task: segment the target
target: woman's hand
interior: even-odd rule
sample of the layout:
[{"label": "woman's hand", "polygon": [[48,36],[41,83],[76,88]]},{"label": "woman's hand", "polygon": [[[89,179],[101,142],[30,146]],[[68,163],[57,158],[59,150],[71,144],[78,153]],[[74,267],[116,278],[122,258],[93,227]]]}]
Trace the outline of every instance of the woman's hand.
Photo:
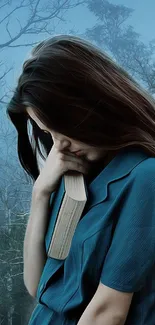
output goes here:
[{"label": "woman's hand", "polygon": [[53,145],[51,150],[42,169],[40,174],[35,182],[34,186],[37,191],[41,191],[42,193],[49,194],[53,192],[55,190],[62,175],[69,170],[77,171],[83,173],[83,174],[87,174],[89,170],[89,163],[85,160],[78,157],[72,153],[59,151],[56,149],[55,145]]}]

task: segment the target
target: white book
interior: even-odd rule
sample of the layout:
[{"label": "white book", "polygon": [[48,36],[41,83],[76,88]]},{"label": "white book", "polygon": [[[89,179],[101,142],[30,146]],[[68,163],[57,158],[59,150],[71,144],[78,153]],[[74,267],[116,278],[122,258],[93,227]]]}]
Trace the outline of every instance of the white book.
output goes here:
[{"label": "white book", "polygon": [[[55,208],[53,213],[57,213],[57,216],[53,216],[51,212],[51,218],[54,217],[55,219],[54,231],[50,239],[48,250],[48,256],[56,259],[60,259],[60,260],[64,259],[68,256],[74,234],[77,226],[80,219],[86,203],[87,199],[87,192],[84,177],[82,173],[72,171],[68,171],[68,172],[64,174],[64,195],[54,203],[58,204],[59,201],[59,207]],[[56,193],[56,196],[60,196],[60,192]]]}]

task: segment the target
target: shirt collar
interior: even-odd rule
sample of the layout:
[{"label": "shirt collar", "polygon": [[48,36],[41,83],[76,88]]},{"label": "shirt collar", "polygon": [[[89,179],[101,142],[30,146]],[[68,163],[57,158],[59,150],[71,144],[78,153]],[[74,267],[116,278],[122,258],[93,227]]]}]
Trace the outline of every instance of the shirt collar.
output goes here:
[{"label": "shirt collar", "polygon": [[90,203],[89,208],[106,199],[108,195],[108,184],[112,182],[116,181],[123,177],[127,176],[138,164],[149,157],[142,149],[136,148],[124,148],[119,151],[119,152],[103,170],[97,176],[89,185],[88,188],[88,193],[90,201]]}]

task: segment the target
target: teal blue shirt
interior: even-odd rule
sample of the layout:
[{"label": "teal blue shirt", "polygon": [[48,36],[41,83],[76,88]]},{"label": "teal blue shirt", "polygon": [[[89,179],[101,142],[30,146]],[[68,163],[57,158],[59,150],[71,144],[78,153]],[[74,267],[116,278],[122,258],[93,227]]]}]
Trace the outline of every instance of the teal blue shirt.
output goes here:
[{"label": "teal blue shirt", "polygon": [[[109,287],[122,292],[134,292],[131,305],[125,325],[151,325],[155,324],[155,159],[151,157],[139,149],[131,149],[127,148],[120,151],[116,156],[90,183],[87,188],[88,192],[88,201],[82,217],[77,226],[72,242],[71,248],[68,257],[64,260],[58,260],[48,257],[41,276],[37,291],[36,298],[38,303],[33,312],[28,325],[76,325],[82,314],[94,295],[100,282]],[[50,241],[48,231],[45,240],[46,252]],[[48,224],[51,232],[54,225],[54,221]],[[51,195],[51,203],[55,196]],[[64,190],[62,186],[62,196]]]}]

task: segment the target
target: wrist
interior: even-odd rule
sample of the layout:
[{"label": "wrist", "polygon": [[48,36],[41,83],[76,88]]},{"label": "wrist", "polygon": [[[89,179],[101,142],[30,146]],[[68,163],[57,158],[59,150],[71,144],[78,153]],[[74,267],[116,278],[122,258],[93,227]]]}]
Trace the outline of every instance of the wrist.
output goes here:
[{"label": "wrist", "polygon": [[50,189],[46,186],[42,184],[37,180],[36,180],[33,186],[33,194],[38,197],[40,196],[43,197],[48,197],[46,198],[50,197],[51,193],[52,194],[53,191],[50,187]]}]

